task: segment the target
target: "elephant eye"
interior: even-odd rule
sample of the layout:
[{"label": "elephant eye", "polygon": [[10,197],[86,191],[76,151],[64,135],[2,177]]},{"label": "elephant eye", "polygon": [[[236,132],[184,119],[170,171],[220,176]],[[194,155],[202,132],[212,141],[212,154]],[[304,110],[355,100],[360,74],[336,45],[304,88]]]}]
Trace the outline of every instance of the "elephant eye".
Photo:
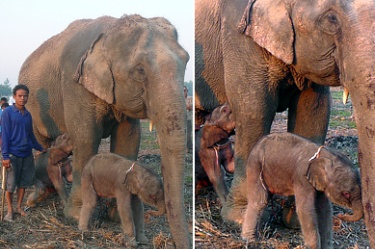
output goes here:
[{"label": "elephant eye", "polygon": [[342,195],[348,200],[349,200],[351,196],[349,192],[343,192]]},{"label": "elephant eye", "polygon": [[228,107],[224,107],[221,109],[222,113],[226,114],[227,112],[228,114]]},{"label": "elephant eye", "polygon": [[318,21],[318,24],[323,31],[329,34],[333,35],[339,33],[340,29],[340,22],[337,13],[333,11],[329,11],[323,15]]},{"label": "elephant eye", "polygon": [[130,74],[133,79],[137,81],[142,82],[146,81],[147,77],[146,71],[142,65],[138,65],[132,69]]},{"label": "elephant eye", "polygon": [[150,199],[152,199],[156,204],[156,199],[157,201],[156,196],[157,195],[149,195]]}]

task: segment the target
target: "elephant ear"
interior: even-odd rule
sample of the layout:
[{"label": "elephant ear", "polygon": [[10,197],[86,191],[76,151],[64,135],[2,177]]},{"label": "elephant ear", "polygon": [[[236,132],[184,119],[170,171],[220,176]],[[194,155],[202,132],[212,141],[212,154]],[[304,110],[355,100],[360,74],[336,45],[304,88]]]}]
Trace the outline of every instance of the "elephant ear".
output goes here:
[{"label": "elephant ear", "polygon": [[110,104],[114,104],[114,83],[111,70],[109,64],[109,62],[104,55],[105,53],[104,48],[100,42],[100,40],[103,40],[103,34],[100,34],[91,44],[90,48],[86,52],[81,58],[76,70],[74,77],[75,82],[82,84],[86,89],[96,95],[96,96]]},{"label": "elephant ear", "polygon": [[294,37],[293,25],[285,4],[283,0],[265,0],[259,1],[253,0],[249,0],[248,6],[246,7],[245,12],[239,24],[239,28],[240,32],[252,37],[257,44],[267,50],[273,55],[289,65],[293,63],[294,55],[293,49]]},{"label": "elephant ear", "polygon": [[48,159],[49,161],[49,165],[54,165],[58,163],[69,156],[69,154],[62,150],[58,148],[51,148],[50,150],[50,154]]},{"label": "elephant ear", "polygon": [[140,172],[140,168],[139,166],[137,167],[133,166],[135,167],[129,169],[126,173],[125,177],[124,182],[123,182],[125,186],[131,193],[135,195],[139,193],[138,192],[140,188],[140,184],[142,181],[142,179],[139,179],[141,174],[143,174]]},{"label": "elephant ear", "polygon": [[203,147],[207,148],[212,147],[221,140],[227,138],[228,138],[228,133],[221,128],[216,126],[205,125],[203,128],[202,133],[202,143],[201,141],[202,147]]},{"label": "elephant ear", "polygon": [[332,167],[332,161],[327,158],[321,157],[313,160],[311,162],[308,168],[306,175],[306,177],[311,184],[313,185],[316,190],[321,191],[325,191],[329,183],[328,174]]}]

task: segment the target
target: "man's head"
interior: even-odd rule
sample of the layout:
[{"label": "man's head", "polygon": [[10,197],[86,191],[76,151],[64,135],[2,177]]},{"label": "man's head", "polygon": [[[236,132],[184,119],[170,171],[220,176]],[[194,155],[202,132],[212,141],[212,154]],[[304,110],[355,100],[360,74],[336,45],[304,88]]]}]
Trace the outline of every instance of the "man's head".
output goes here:
[{"label": "man's head", "polygon": [[6,97],[3,97],[0,99],[0,103],[1,105],[8,102],[8,101]]},{"label": "man's head", "polygon": [[26,85],[18,84],[20,85],[16,85],[13,89],[13,97],[15,101],[16,106],[17,108],[24,107],[26,104],[28,100],[29,90],[27,86]]}]

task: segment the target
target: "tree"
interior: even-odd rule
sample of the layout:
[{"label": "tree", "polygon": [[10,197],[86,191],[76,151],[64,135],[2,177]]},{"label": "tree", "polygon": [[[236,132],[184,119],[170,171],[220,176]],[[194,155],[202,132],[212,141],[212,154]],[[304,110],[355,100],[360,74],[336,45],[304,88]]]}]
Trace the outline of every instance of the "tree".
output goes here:
[{"label": "tree", "polygon": [[7,97],[12,95],[12,89],[10,85],[9,79],[7,77],[3,84],[0,84],[0,97],[5,96]]},{"label": "tree", "polygon": [[188,96],[193,96],[193,83],[191,80],[188,82],[184,82],[184,86],[186,86],[188,90]]}]

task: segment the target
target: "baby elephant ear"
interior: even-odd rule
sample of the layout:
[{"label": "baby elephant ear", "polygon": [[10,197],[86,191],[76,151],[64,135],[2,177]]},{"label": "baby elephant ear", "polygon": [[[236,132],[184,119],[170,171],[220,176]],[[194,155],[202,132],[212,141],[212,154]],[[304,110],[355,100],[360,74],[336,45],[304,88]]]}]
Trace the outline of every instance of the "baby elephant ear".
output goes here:
[{"label": "baby elephant ear", "polygon": [[313,185],[316,190],[320,191],[324,191],[327,187],[328,183],[328,179],[327,170],[330,170],[332,163],[331,159],[321,157],[316,159],[312,160],[308,168],[306,175],[306,177],[311,184]]},{"label": "baby elephant ear", "polygon": [[208,125],[203,127],[202,138],[203,139],[202,146],[208,148],[213,146],[221,140],[225,138],[228,138],[228,133],[226,132],[221,128],[216,126],[212,126]]}]

